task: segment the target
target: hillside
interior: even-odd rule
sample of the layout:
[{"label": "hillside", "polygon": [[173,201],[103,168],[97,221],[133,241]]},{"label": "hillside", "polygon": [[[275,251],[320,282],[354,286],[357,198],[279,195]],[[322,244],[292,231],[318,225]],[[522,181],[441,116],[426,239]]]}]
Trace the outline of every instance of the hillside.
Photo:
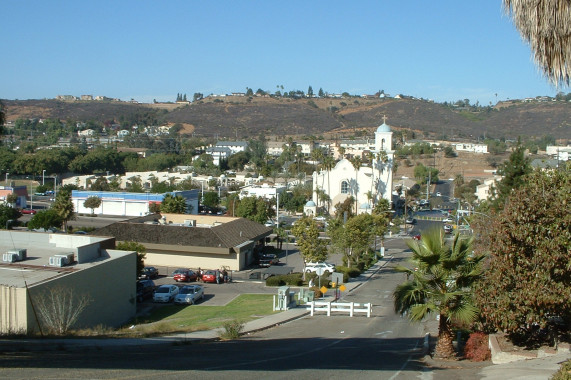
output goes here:
[{"label": "hillside", "polygon": [[483,136],[513,138],[520,136],[534,136],[551,135],[557,138],[571,138],[571,102],[548,102],[516,103],[510,106],[497,109],[487,108],[480,112],[458,111],[437,103],[414,99],[366,99],[360,98],[328,99],[281,99],[254,97],[227,96],[223,98],[208,98],[188,105],[166,104],[139,104],[124,102],[79,101],[67,102],[52,100],[4,100],[7,112],[7,120],[12,121],[21,118],[55,118],[80,121],[95,120],[103,122],[125,120],[154,120],[158,123],[184,123],[184,132],[205,136],[249,138],[262,133],[269,135],[309,135],[329,137],[351,135],[357,130],[364,129],[369,133],[382,122],[383,115],[387,116],[387,123],[397,130],[402,129],[414,131],[417,136],[430,138]]}]

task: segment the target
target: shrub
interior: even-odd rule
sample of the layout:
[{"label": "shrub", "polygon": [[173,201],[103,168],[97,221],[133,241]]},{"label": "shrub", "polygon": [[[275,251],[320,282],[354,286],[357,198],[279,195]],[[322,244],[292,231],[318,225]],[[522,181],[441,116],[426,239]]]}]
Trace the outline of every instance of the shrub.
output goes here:
[{"label": "shrub", "polygon": [[550,380],[571,380],[571,360],[567,361],[567,362],[563,363],[559,371],[552,376]]},{"label": "shrub", "polygon": [[284,278],[283,280],[282,276],[271,276],[266,279],[266,286],[282,286],[286,284]]},{"label": "shrub", "polygon": [[488,346],[488,335],[481,332],[475,332],[470,334],[464,350],[466,358],[473,361],[485,361],[491,359],[491,354],[490,350]]},{"label": "shrub", "polygon": [[286,285],[295,286],[300,286],[303,284],[302,275],[301,273],[291,273],[293,274],[272,276],[266,279],[266,286],[282,286]]},{"label": "shrub", "polygon": [[224,331],[219,334],[221,335],[219,335],[221,339],[226,340],[238,339],[244,327],[243,323],[237,320],[232,320],[234,321],[228,321],[223,324]]},{"label": "shrub", "polygon": [[314,299],[317,299],[322,297],[323,295],[320,290],[318,286],[314,286],[310,288],[310,290],[314,291]]}]

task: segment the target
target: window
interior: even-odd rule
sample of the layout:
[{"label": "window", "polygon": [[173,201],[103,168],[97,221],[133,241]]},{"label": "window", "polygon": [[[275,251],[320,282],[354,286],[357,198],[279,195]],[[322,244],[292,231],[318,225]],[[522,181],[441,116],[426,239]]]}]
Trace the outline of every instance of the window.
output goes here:
[{"label": "window", "polygon": [[341,193],[343,194],[347,194],[349,192],[349,188],[348,183],[347,181],[342,181],[341,184]]}]

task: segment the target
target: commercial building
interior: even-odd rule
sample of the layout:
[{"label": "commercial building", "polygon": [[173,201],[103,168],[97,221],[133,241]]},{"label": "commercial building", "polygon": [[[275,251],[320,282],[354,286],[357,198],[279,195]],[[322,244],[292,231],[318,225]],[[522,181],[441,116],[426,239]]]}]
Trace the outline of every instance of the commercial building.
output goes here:
[{"label": "commercial building", "polygon": [[[173,196],[181,196],[185,199],[188,209],[188,214],[198,214],[198,205],[199,194],[197,189],[183,191],[176,191],[169,193],[155,194],[157,193],[140,193],[118,192],[96,191],[88,191],[72,190],[72,202],[77,213],[91,213],[108,215],[123,216],[141,216],[149,214],[149,205],[153,203],[162,203],[163,199],[166,194],[170,194]],[[101,203],[99,207],[94,209],[86,208],[83,204],[88,197],[97,197],[101,199]]]},{"label": "commercial building", "polygon": [[52,289],[72,289],[75,296],[89,300],[87,306],[80,315],[75,327],[80,328],[99,326],[119,326],[136,315],[136,252],[114,250],[115,238],[107,237],[29,232],[9,230],[0,232],[0,250],[2,257],[0,264],[0,333],[30,333],[49,330],[44,315],[38,306],[40,298],[45,299],[48,292]]},{"label": "commercial building", "polygon": [[263,247],[266,238],[272,233],[272,229],[258,223],[242,218],[224,216],[167,214],[151,215],[109,225],[94,232],[97,236],[113,236],[119,241],[135,241],[145,246],[146,250],[145,264],[155,266],[174,268],[189,268],[218,269],[222,267],[232,270],[242,270],[254,262],[256,249]]}]

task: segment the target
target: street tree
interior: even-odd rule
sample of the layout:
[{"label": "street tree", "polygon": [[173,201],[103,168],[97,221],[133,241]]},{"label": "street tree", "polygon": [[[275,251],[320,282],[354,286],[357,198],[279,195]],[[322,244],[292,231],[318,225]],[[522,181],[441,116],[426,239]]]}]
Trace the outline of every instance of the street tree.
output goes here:
[{"label": "street tree", "polygon": [[452,325],[454,322],[469,323],[475,320],[478,314],[478,310],[473,301],[472,285],[481,276],[483,256],[473,254],[473,238],[467,239],[461,238],[459,234],[455,235],[450,246],[446,244],[443,229],[436,229],[423,233],[420,241],[411,240],[406,243],[412,251],[412,255],[409,261],[411,267],[397,266],[396,270],[406,274],[408,280],[397,286],[393,294],[395,311],[402,315],[407,315],[411,321],[419,322],[430,315],[437,314],[439,318],[438,341],[435,350],[435,356],[442,358],[451,358],[455,356]]},{"label": "street tree", "polygon": [[9,228],[8,223],[9,219],[14,221],[18,219],[21,215],[21,213],[15,208],[8,206],[10,205],[4,204],[0,204],[0,229],[2,229]]},{"label": "street tree", "polygon": [[119,250],[129,251],[133,251],[137,252],[137,259],[136,276],[136,280],[143,273],[144,265],[144,260],[146,256],[146,250],[145,246],[139,243],[132,241],[125,241],[116,244],[116,249]]},{"label": "street tree", "polygon": [[34,215],[28,223],[27,227],[30,229],[38,229],[42,228],[45,230],[55,227],[61,228],[63,221],[57,211],[53,209],[48,209],[39,211]]},{"label": "street tree", "polygon": [[217,192],[205,192],[203,198],[203,205],[209,207],[213,208],[217,208],[219,206],[220,200],[220,199]]},{"label": "street tree", "polygon": [[102,201],[100,197],[94,196],[90,196],[84,201],[83,206],[86,208],[90,208],[91,210],[91,214],[94,215],[94,209],[98,208],[101,205]]},{"label": "street tree", "polygon": [[319,229],[316,221],[310,217],[304,217],[295,222],[295,223],[291,230],[292,234],[296,237],[296,242],[301,255],[304,260],[304,263],[311,262],[317,262],[326,261],[328,254],[325,240],[319,239]]},{"label": "street tree", "polygon": [[477,250],[488,253],[487,270],[476,288],[476,300],[481,310],[485,324],[492,330],[500,330],[520,339],[529,342],[540,337],[537,333],[542,329],[551,328],[550,322],[560,318],[567,327],[571,325],[571,270],[569,258],[571,243],[571,206],[569,195],[571,191],[571,163],[562,169],[546,172],[537,170],[524,178],[524,185],[512,192],[508,198],[504,208],[498,213],[492,213],[491,217],[475,216],[472,225],[479,236]]},{"label": "street tree", "polygon": [[503,178],[492,187],[492,196],[491,207],[496,210],[499,210],[503,208],[506,201],[513,189],[517,189],[525,183],[524,177],[531,172],[531,168],[529,159],[525,157],[525,147],[519,143],[510,155],[508,160],[499,166],[497,173]]},{"label": "street tree", "polygon": [[355,170],[355,179],[351,187],[352,191],[355,195],[354,199],[355,201],[355,215],[358,211],[358,199],[359,185],[358,178],[359,170],[362,164],[362,160],[361,156],[353,156],[350,161]]},{"label": "street tree", "polygon": [[256,222],[262,224],[272,217],[273,217],[274,213],[272,207],[273,203],[270,202],[258,197],[252,196],[248,197],[243,197],[235,207],[235,212],[236,216],[245,218]]},{"label": "street tree", "polygon": [[174,196],[171,194],[166,194],[163,199],[160,210],[164,213],[184,214],[187,213],[188,207],[185,200],[182,196],[178,195]]},{"label": "street tree", "polygon": [[63,229],[67,233],[68,221],[75,219],[75,212],[73,203],[71,199],[71,192],[66,189],[62,187],[58,193],[52,207],[60,218],[61,218]]}]

